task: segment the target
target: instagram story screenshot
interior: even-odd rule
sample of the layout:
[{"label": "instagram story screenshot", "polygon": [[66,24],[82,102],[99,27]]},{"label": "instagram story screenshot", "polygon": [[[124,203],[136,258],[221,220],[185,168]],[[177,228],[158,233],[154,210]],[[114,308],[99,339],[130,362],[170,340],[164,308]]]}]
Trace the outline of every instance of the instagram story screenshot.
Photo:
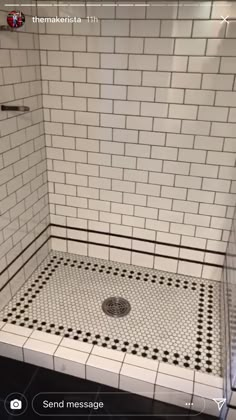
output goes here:
[{"label": "instagram story screenshot", "polygon": [[129,420],[236,420],[236,44],[236,0],[0,0],[0,420],[74,419]]}]

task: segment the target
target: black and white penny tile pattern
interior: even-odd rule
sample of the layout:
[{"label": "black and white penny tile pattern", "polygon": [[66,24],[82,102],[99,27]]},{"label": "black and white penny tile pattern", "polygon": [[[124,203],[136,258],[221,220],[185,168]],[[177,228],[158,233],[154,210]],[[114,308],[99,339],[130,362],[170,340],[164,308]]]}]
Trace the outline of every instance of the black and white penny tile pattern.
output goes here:
[{"label": "black and white penny tile pattern", "polygon": [[[17,293],[0,314],[0,320],[17,325],[58,335],[149,358],[215,375],[221,375],[220,306],[220,284],[209,280],[174,274],[157,270],[55,251],[52,251],[46,259]],[[113,318],[102,312],[102,302],[110,296],[119,296],[128,300],[131,306],[131,310],[128,315],[122,318]]]}]

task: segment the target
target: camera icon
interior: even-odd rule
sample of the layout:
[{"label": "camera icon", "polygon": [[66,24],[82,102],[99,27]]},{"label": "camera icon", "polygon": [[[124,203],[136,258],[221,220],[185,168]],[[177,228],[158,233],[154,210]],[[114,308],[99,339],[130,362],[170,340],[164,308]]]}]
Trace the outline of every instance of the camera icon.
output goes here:
[{"label": "camera icon", "polygon": [[21,401],[17,399],[13,399],[15,400],[11,400],[10,403],[10,409],[13,410],[21,410],[22,408],[22,401]]}]

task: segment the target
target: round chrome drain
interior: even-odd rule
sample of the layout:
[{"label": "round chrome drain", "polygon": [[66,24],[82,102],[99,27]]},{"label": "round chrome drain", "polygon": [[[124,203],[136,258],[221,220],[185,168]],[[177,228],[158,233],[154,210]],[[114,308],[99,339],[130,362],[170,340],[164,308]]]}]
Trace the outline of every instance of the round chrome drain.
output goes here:
[{"label": "round chrome drain", "polygon": [[102,305],[102,308],[105,314],[112,317],[123,317],[127,315],[130,311],[131,310],[131,306],[129,302],[125,299],[121,297],[117,296],[113,296],[115,297],[110,297],[105,300]]}]

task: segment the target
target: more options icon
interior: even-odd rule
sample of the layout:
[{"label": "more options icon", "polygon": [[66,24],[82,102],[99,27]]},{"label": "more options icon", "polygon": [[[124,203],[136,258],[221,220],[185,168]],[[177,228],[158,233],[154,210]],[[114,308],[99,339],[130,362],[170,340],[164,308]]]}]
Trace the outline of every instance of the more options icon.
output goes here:
[{"label": "more options icon", "polygon": [[20,393],[12,393],[8,395],[4,402],[5,410],[12,416],[19,416],[25,413],[27,409],[28,405],[28,402],[24,395]]}]

